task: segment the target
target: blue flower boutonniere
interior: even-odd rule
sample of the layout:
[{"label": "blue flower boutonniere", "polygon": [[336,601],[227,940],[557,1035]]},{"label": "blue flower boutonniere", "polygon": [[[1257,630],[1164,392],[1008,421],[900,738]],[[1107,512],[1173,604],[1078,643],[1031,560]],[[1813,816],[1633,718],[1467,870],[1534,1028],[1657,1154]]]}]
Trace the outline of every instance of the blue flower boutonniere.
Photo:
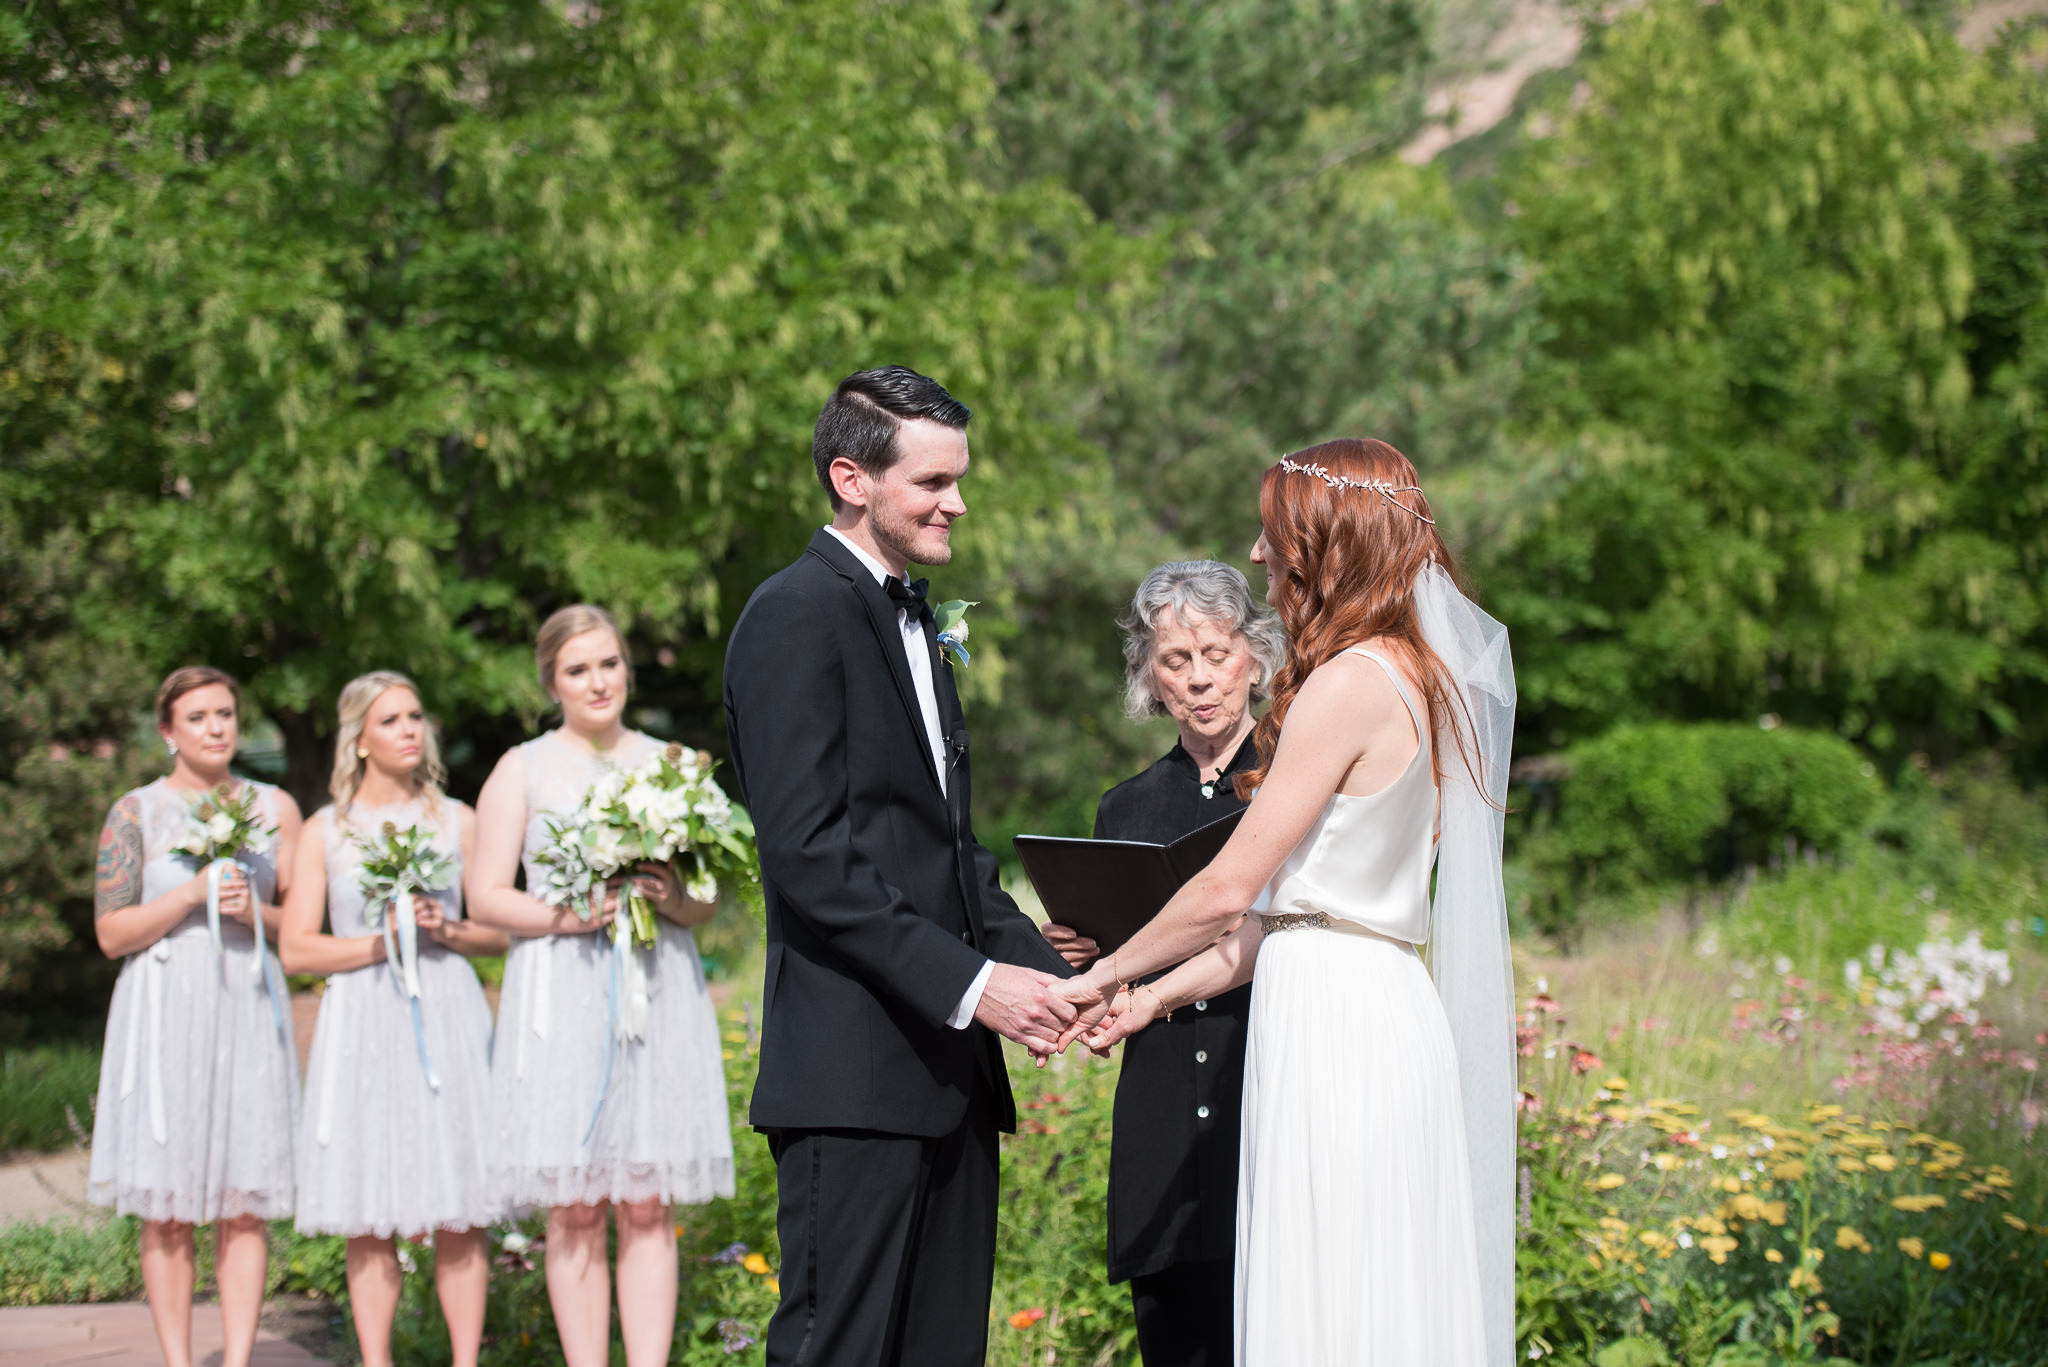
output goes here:
[{"label": "blue flower boutonniere", "polygon": [[965,668],[972,660],[965,643],[969,635],[969,626],[965,619],[967,610],[979,604],[973,601],[951,600],[939,604],[932,610],[937,641],[949,657]]}]

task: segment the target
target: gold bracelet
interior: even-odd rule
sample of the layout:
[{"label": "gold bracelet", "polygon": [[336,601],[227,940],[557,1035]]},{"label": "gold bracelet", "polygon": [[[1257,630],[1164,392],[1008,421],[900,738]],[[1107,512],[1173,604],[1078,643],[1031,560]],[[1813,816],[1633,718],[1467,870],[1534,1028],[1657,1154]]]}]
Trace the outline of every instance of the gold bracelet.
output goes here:
[{"label": "gold bracelet", "polygon": [[1170,1022],[1173,1014],[1172,1009],[1167,1007],[1162,996],[1158,993],[1153,985],[1148,983],[1143,985],[1144,990],[1152,992],[1155,1002],[1164,1014],[1164,1018]]}]

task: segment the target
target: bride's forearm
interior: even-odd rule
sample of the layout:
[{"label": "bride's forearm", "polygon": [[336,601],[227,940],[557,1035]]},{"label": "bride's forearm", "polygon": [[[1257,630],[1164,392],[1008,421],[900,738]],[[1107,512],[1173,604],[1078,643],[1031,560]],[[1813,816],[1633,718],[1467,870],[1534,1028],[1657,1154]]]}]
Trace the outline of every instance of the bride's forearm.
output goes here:
[{"label": "bride's forearm", "polygon": [[1255,894],[1246,895],[1209,870],[1186,883],[1165,908],[1113,954],[1098,958],[1089,975],[1103,983],[1128,982],[1196,956],[1213,944],[1246,909]]},{"label": "bride's forearm", "polygon": [[1248,915],[1240,926],[1157,981],[1140,987],[1136,991],[1156,993],[1162,1014],[1214,997],[1250,980],[1263,935],[1261,918]]}]

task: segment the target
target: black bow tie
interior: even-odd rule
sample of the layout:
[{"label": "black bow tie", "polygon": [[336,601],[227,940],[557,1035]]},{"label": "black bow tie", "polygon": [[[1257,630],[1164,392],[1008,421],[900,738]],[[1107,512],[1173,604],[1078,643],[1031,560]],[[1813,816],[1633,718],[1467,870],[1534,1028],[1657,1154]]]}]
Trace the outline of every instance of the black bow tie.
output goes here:
[{"label": "black bow tie", "polygon": [[907,583],[893,576],[884,579],[884,587],[888,595],[898,606],[921,624],[930,624],[933,620],[933,615],[927,599],[928,580],[920,579]]}]

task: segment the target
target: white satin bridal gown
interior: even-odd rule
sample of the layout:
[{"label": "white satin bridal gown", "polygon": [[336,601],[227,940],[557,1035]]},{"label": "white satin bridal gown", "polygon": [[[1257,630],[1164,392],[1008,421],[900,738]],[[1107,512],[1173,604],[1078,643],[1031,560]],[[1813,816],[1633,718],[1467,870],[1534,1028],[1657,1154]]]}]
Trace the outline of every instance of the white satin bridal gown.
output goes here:
[{"label": "white satin bridal gown", "polygon": [[1353,648],[1387,670],[1416,724],[1418,751],[1398,778],[1374,795],[1334,794],[1317,823],[1283,864],[1253,910],[1267,919],[1254,977],[1245,1075],[1237,1250],[1236,1364],[1240,1367],[1483,1367],[1485,1352],[1471,1186],[1457,1060],[1443,1007],[1416,947],[1427,938],[1437,804],[1426,721],[1399,674],[1375,652]]}]

